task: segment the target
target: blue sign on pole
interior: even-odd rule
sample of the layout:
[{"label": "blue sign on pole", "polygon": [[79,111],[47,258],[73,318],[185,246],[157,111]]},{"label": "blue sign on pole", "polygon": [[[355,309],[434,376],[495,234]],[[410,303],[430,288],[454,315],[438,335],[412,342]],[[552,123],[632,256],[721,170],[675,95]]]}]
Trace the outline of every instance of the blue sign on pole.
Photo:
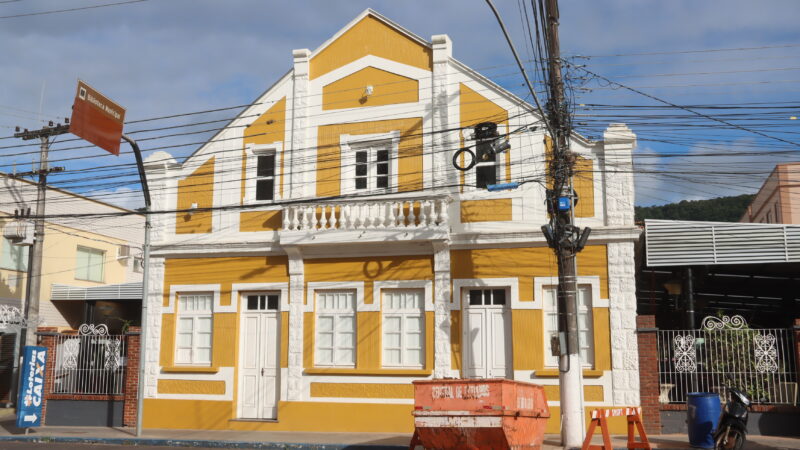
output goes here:
[{"label": "blue sign on pole", "polygon": [[25,346],[23,364],[21,367],[22,376],[19,391],[17,406],[17,420],[16,424],[18,428],[37,427],[41,425],[41,417],[43,400],[47,351],[46,347],[36,346]]}]

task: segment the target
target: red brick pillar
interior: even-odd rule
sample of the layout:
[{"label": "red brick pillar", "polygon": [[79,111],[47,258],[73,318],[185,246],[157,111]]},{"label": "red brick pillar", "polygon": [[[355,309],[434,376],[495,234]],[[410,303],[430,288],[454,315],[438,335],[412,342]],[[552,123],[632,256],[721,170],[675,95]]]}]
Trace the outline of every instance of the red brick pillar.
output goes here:
[{"label": "red brick pillar", "polygon": [[645,429],[648,434],[661,434],[660,406],[659,401],[660,390],[659,383],[659,366],[657,344],[657,330],[654,315],[638,315],[637,320],[637,330],[640,388],[640,398],[642,409],[642,418]]},{"label": "red brick pillar", "polygon": [[[57,327],[38,327],[36,334],[38,338],[38,345],[46,347],[47,351],[47,356],[45,372],[45,378],[43,398],[41,424],[45,426],[46,420],[46,414],[47,400],[51,394],[53,382],[56,354],[56,336],[59,335]],[[21,384],[19,387],[20,391],[25,388]],[[24,367],[20,367],[20,371],[24,371]]]},{"label": "red brick pillar", "polygon": [[127,362],[124,375],[124,394],[123,425],[129,427],[136,426],[138,388],[140,360],[141,331],[140,327],[130,327],[126,334]]}]

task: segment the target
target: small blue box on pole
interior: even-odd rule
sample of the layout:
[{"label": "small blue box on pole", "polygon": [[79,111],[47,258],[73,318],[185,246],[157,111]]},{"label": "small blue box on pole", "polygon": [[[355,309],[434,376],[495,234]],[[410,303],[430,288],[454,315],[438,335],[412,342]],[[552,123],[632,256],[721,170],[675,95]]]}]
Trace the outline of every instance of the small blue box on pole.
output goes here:
[{"label": "small blue box on pole", "polygon": [[571,204],[570,199],[569,197],[559,197],[558,200],[558,207],[559,211],[567,211],[571,208]]},{"label": "small blue box on pole", "polygon": [[17,410],[17,417],[16,426],[19,428],[25,428],[41,426],[43,399],[46,368],[47,356],[47,351],[46,347],[38,346],[25,346],[24,353],[23,363],[21,367],[21,381],[18,395]]}]

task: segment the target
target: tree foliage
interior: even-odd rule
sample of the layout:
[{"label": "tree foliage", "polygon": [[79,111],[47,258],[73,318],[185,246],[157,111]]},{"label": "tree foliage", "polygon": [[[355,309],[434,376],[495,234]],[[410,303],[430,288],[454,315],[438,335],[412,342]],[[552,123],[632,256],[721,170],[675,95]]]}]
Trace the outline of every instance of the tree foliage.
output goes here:
[{"label": "tree foliage", "polygon": [[685,200],[675,203],[657,206],[635,207],[635,220],[640,221],[647,219],[707,221],[730,222],[738,222],[753,199],[755,195],[738,195],[740,196],[722,197],[706,200]]}]

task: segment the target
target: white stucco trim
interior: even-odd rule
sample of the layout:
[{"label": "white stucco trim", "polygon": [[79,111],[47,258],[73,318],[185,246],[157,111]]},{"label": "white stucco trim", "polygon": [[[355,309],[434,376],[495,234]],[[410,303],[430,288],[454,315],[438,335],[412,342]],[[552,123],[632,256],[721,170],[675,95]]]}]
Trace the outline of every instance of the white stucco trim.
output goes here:
[{"label": "white stucco trim", "polygon": [[366,304],[364,297],[364,281],[335,281],[333,282],[307,282],[306,304],[304,310],[306,312],[311,312],[315,311],[315,295],[317,290],[356,290],[356,312],[376,311],[380,310],[380,304]]},{"label": "white stucco trim", "polygon": [[[232,285],[231,293],[232,303],[238,305],[245,300],[241,293],[248,292],[257,292],[276,291],[280,292],[279,311],[289,311],[289,292],[288,283],[277,282],[273,283],[236,283]],[[244,305],[241,306],[241,311],[245,310]],[[231,312],[236,312],[235,310]]]},{"label": "white stucco trim", "polygon": [[[577,284],[591,284],[592,288],[592,308],[609,308],[609,299],[603,299],[600,294],[600,276],[577,276]],[[543,309],[543,287],[546,285],[558,285],[558,277],[534,277],[534,302],[536,306],[532,309]]]},{"label": "white stucco trim", "polygon": [[453,303],[451,303],[451,310],[460,310],[463,306],[464,293],[461,288],[476,287],[505,287],[509,289],[509,297],[510,301],[508,305],[511,309],[532,309],[533,302],[521,302],[519,299],[519,280],[516,276],[509,278],[484,278],[462,279],[453,279],[453,289],[452,293],[453,297]]},{"label": "white stucco trim", "polygon": [[380,309],[382,306],[381,297],[382,299],[381,291],[384,289],[424,289],[424,309],[426,312],[434,310],[433,298],[432,296],[433,284],[431,280],[391,280],[387,281],[373,281],[373,305],[379,305]]},{"label": "white stucco trim", "polygon": [[170,295],[168,301],[168,305],[162,309],[162,313],[169,314],[176,312],[177,296],[180,293],[190,293],[209,292],[213,293],[213,313],[232,312],[236,312],[236,307],[234,303],[228,306],[221,305],[220,290],[221,292],[220,284],[196,284],[192,285],[170,285]]}]

